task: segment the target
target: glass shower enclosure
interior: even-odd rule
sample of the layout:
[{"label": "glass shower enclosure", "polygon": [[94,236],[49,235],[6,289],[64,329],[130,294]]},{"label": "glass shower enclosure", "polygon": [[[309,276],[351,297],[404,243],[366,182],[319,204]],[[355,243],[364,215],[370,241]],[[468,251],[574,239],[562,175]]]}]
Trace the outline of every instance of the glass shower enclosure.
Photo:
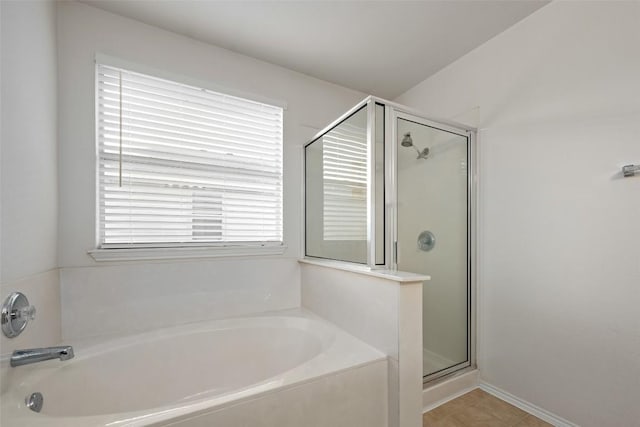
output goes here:
[{"label": "glass shower enclosure", "polygon": [[369,268],[407,271],[432,276],[423,286],[423,375],[425,383],[474,364],[474,332],[473,288],[474,250],[473,227],[475,219],[474,162],[475,129],[458,124],[428,119],[406,107],[374,97],[368,97],[322,131],[304,146],[305,221],[304,226],[304,256],[361,264]]}]

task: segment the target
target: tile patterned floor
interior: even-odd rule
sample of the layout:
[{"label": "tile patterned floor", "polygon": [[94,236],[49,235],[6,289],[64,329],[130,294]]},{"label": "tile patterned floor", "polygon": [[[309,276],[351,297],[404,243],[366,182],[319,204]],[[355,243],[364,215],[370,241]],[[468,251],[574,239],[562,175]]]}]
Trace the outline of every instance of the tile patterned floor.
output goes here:
[{"label": "tile patterned floor", "polygon": [[523,411],[518,408],[491,395],[479,389],[474,390],[442,405],[428,412],[423,415],[423,427],[542,427],[551,425]]}]

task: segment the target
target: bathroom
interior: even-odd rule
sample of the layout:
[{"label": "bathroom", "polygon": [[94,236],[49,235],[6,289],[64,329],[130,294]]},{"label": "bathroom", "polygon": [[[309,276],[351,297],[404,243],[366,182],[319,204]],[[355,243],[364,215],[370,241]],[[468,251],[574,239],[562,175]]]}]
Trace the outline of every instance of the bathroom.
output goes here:
[{"label": "bathroom", "polygon": [[[640,163],[640,1],[548,2],[158,2],[1,1],[0,6],[2,98],[0,272],[1,300],[18,290],[37,310],[19,337],[1,336],[0,425],[103,425],[108,413],[138,414],[112,425],[346,425],[404,426],[431,425],[427,414],[476,389],[555,426],[640,426],[640,268],[640,172],[625,178],[621,167]],[[96,63],[135,71],[282,108],[282,245],[230,249],[152,250],[98,249]],[[467,316],[468,367],[423,384],[422,362],[413,356],[422,349],[422,295],[437,285],[437,270],[411,271],[415,276],[329,263],[305,255],[305,146],[370,94],[400,112],[470,131],[467,172],[474,181],[466,188],[474,208],[467,218],[473,259]],[[115,411],[91,386],[64,379],[78,364],[102,359],[104,371],[117,358],[111,342],[126,348],[137,337],[240,321],[246,330],[265,313],[284,313],[292,331],[310,327],[318,337],[330,331],[355,359],[335,357],[329,374],[317,361],[334,357],[329,352],[309,360],[304,370],[320,370],[314,381],[284,375],[280,389],[237,398],[243,404],[215,403],[229,411],[214,410],[207,399],[194,400],[189,413],[176,409],[175,418],[152,418],[131,410],[139,401],[144,409],[164,407],[162,385],[118,390],[122,412]],[[195,362],[165,355],[161,346],[148,363],[114,368],[126,376],[165,376],[173,388],[181,378],[196,383]],[[445,157],[416,131],[398,129],[392,141],[399,153],[425,170]],[[13,350],[72,345],[75,358],[9,367]],[[227,362],[252,367],[260,360],[311,356],[276,347],[276,355],[254,348],[232,354]],[[32,371],[34,375],[59,375],[67,388],[38,380],[44,388],[24,390],[19,376]],[[44,398],[41,414],[29,411],[25,397],[39,390]],[[435,256],[447,241],[435,229]],[[476,425],[512,425],[494,417]],[[431,148],[431,158],[415,159],[425,147]],[[404,133],[411,132],[412,145],[402,145]],[[99,348],[114,359],[92,356]],[[326,24],[335,29],[318,38]],[[207,365],[216,374],[226,367]]]}]

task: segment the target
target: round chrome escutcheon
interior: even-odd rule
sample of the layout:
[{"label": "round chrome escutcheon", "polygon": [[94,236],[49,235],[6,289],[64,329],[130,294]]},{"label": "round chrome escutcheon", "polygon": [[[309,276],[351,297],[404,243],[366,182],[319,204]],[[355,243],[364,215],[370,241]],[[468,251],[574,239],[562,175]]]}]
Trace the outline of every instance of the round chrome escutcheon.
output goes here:
[{"label": "round chrome escutcheon", "polygon": [[31,410],[35,412],[40,412],[43,406],[43,396],[40,392],[36,392],[31,394],[31,395],[26,397],[25,402],[27,407]]},{"label": "round chrome escutcheon", "polygon": [[30,305],[28,300],[25,295],[19,292],[14,292],[8,296],[1,307],[1,325],[3,333],[9,338],[13,338],[19,335],[25,328],[29,321],[35,319],[35,307]]},{"label": "round chrome escutcheon", "polygon": [[435,237],[433,233],[429,231],[424,231],[419,234],[417,241],[418,248],[422,251],[429,251],[433,249],[435,245],[436,241]]}]

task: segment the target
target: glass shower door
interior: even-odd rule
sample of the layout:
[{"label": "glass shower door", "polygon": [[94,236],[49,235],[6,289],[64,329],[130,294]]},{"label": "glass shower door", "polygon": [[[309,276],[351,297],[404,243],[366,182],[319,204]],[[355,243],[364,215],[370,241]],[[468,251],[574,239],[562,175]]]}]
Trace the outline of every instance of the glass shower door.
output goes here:
[{"label": "glass shower door", "polygon": [[469,202],[468,162],[469,158],[469,137],[464,131],[450,130],[412,116],[398,114],[396,121],[397,148],[396,152],[397,206],[396,230],[397,242],[396,264],[399,270],[431,275],[431,280],[423,284],[423,376],[429,380],[470,365],[471,345],[470,334],[471,320],[470,311]]}]

